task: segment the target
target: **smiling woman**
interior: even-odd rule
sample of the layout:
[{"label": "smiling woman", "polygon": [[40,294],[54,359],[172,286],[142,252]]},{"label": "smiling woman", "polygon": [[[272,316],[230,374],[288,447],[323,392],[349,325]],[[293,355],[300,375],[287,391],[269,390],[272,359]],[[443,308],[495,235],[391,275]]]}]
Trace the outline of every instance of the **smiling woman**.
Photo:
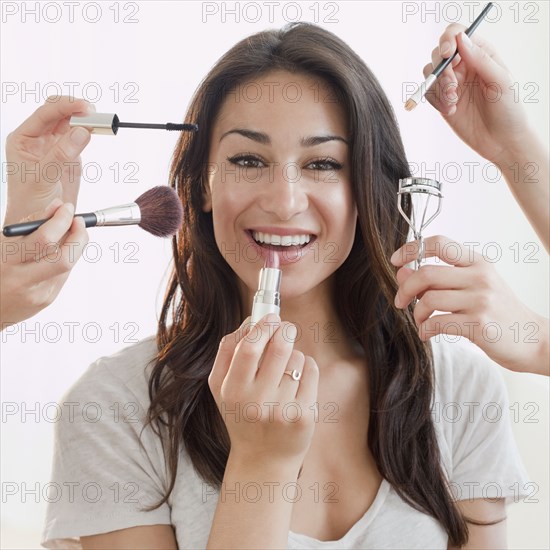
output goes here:
[{"label": "smiling woman", "polygon": [[[174,269],[163,307],[156,341],[149,339],[93,364],[65,397],[65,401],[95,401],[107,409],[115,403],[133,403],[139,411],[138,417],[117,422],[107,416],[92,425],[82,417],[57,425],[54,482],[94,483],[95,496],[84,493],[50,503],[43,544],[52,548],[68,540],[82,548],[440,548],[469,545],[486,549],[505,544],[504,501],[524,495],[526,477],[510,429],[504,385],[491,362],[463,343],[424,343],[417,334],[412,307],[400,309],[393,305],[398,283],[389,256],[407,241],[407,226],[394,205],[399,179],[410,175],[393,111],[371,70],[340,38],[314,25],[301,23],[253,35],[235,45],[214,66],[196,92],[186,117],[202,129],[195,135],[182,134],[174,155],[170,180],[183,202],[185,223],[174,242]],[[266,243],[281,249],[281,318],[267,317],[248,333],[246,317],[250,310]],[[455,403],[493,404],[503,413],[497,422],[476,411],[447,420],[434,417],[434,409]],[[301,372],[301,378],[285,377],[286,370]]]}]

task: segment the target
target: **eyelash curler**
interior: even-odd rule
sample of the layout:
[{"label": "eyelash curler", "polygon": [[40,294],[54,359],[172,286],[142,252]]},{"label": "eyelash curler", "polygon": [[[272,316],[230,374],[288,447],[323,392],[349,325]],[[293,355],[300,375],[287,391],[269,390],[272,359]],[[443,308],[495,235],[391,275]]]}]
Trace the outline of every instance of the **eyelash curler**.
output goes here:
[{"label": "eyelash curler", "polygon": [[[397,204],[399,212],[408,223],[413,235],[414,239],[419,242],[419,249],[417,257],[415,261],[415,268],[417,271],[421,264],[424,260],[425,250],[423,238],[423,231],[437,216],[440,212],[442,207],[442,200],[443,196],[441,192],[442,184],[436,180],[425,178],[409,177],[407,178],[399,179],[399,190],[397,194]],[[411,206],[410,210],[411,216],[409,218],[404,209],[405,196],[409,198]],[[426,220],[429,211],[434,201],[429,200],[436,197],[437,203],[435,212]]]}]

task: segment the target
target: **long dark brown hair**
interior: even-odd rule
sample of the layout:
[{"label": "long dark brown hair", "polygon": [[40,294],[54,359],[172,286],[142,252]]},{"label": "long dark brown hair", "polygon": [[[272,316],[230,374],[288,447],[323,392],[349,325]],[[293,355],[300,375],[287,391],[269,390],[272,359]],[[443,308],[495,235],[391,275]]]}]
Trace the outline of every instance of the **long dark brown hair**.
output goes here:
[{"label": "long dark brown hair", "polygon": [[157,506],[166,501],[174,487],[179,454],[183,444],[198,474],[209,484],[220,489],[230,449],[229,435],[207,383],[221,338],[236,329],[249,312],[242,311],[237,277],[216,246],[211,213],[201,210],[207,177],[210,134],[228,91],[277,69],[318,77],[336,91],[346,108],[350,141],[351,182],[359,219],[351,252],[336,274],[335,289],[347,289],[333,298],[345,331],[363,347],[367,359],[370,393],[368,444],[380,473],[409,505],[439,520],[454,545],[463,545],[469,537],[466,523],[452,499],[450,488],[440,463],[440,454],[431,414],[431,401],[434,389],[433,361],[430,346],[419,340],[411,312],[395,309],[393,302],[397,289],[395,269],[388,261],[393,252],[407,241],[408,227],[395,208],[398,179],[411,175],[393,110],[376,78],[357,54],[346,43],[328,31],[313,24],[300,22],[254,34],[236,44],[218,61],[196,89],[185,119],[200,125],[197,134],[183,132],[173,155],[170,178],[184,205],[184,225],[173,241],[174,268],[161,312],[157,337],[158,351],[149,384],[151,402],[147,420],[162,438],[171,476],[168,491]]}]

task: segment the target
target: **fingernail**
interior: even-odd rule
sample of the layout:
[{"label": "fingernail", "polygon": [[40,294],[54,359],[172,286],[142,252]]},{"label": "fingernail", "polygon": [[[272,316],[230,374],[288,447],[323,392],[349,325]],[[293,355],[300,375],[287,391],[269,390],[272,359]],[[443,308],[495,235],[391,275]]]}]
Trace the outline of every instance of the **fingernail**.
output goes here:
[{"label": "fingernail", "polygon": [[279,320],[281,320],[279,315],[275,313],[271,313],[266,316],[266,321],[270,323],[276,323],[281,321]]},{"label": "fingernail", "polygon": [[442,57],[447,57],[451,50],[451,46],[449,42],[445,41],[447,42],[444,42],[440,45],[439,52]]},{"label": "fingernail", "polygon": [[393,253],[390,259],[390,262],[395,265],[397,265],[398,258],[398,254],[399,250]]},{"label": "fingernail", "polygon": [[295,325],[292,324],[288,326],[286,331],[286,335],[291,342],[294,343],[296,339],[297,335],[297,329]]},{"label": "fingernail", "polygon": [[87,141],[89,137],[89,132],[85,129],[81,127],[77,127],[72,130],[70,137],[72,142],[79,146],[84,145]]},{"label": "fingernail", "polygon": [[472,42],[468,35],[464,32],[461,33],[461,38],[463,43],[466,47],[471,48],[472,46]]},{"label": "fingernail", "polygon": [[397,308],[401,308],[401,302],[398,294],[395,296],[394,303]]},{"label": "fingernail", "polygon": [[70,216],[74,216],[75,210],[75,208],[73,204],[71,203],[66,203],[65,202],[64,207],[69,214]]}]

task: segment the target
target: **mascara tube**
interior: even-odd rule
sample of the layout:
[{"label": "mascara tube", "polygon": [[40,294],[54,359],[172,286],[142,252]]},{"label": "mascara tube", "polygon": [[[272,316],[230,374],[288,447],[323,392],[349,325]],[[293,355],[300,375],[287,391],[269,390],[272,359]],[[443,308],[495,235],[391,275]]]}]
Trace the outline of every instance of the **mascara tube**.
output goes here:
[{"label": "mascara tube", "polygon": [[251,327],[255,324],[265,315],[271,313],[280,314],[280,287],[282,272],[279,268],[279,259],[276,252],[272,256],[267,258],[264,267],[260,270],[258,290],[254,295],[251,318]]}]

